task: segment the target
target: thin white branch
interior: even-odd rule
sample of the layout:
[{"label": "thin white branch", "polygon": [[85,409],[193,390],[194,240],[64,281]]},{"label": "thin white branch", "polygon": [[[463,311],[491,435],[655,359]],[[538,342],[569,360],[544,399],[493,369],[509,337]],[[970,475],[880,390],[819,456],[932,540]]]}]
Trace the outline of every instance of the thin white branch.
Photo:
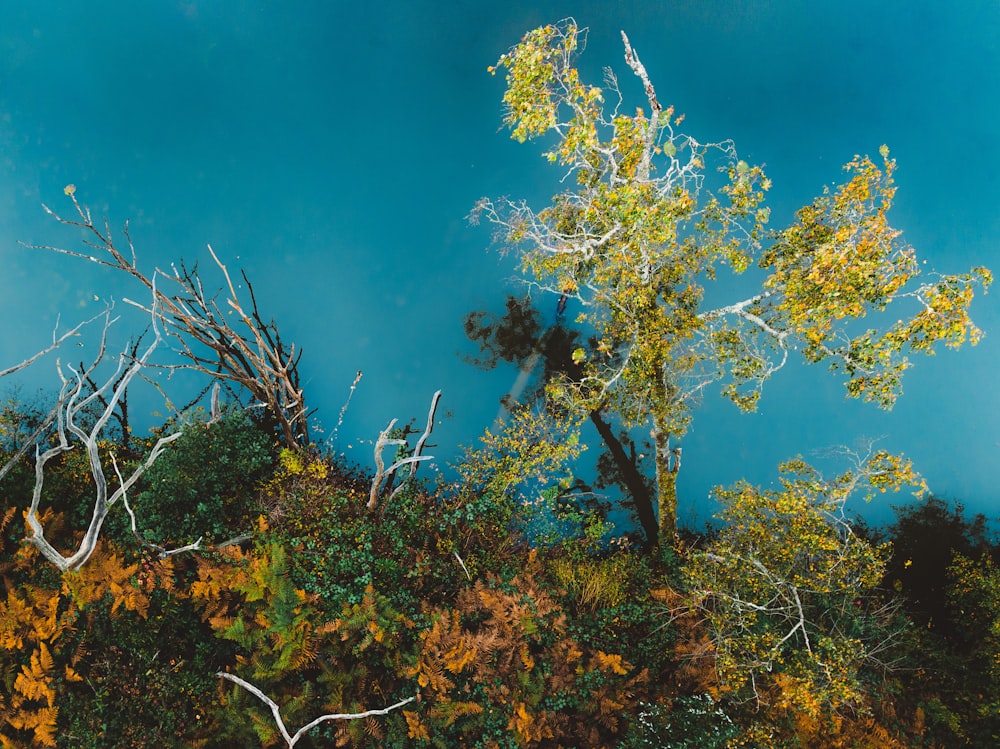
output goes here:
[{"label": "thin white branch", "polygon": [[621,37],[625,47],[625,58],[627,63],[636,75],[642,82],[651,110],[649,121],[646,132],[645,145],[640,163],[637,169],[637,175],[640,180],[645,181],[649,180],[651,159],[658,135],[659,117],[663,109],[658,100],[652,83],[644,66],[633,49],[625,32],[621,30]]},{"label": "thin white branch", "polygon": [[33,363],[59,347],[68,338],[79,335],[80,330],[94,321],[101,317],[109,318],[110,306],[106,311],[80,323],[73,328],[61,335],[57,335],[59,324],[58,316],[53,333],[53,339],[52,344],[26,359],[20,363],[0,371],[0,377],[6,376],[28,367]]},{"label": "thin white branch", "polygon": [[466,573],[467,579],[471,581],[471,576],[467,567],[462,559],[459,555],[457,551],[453,551],[453,554],[464,572]]},{"label": "thin white branch", "polygon": [[[415,447],[413,455],[409,460],[412,466],[408,477],[408,481],[413,479],[420,462],[426,459],[422,454],[425,444],[433,429],[436,410],[443,391],[437,390],[433,395],[426,422],[425,429],[418,441]],[[405,482],[401,482],[396,488],[390,496],[390,501],[405,486]],[[400,466],[402,464],[398,464],[389,470],[391,471]]]},{"label": "thin white branch", "polygon": [[343,423],[347,411],[354,394],[362,377],[362,371],[358,370],[355,378],[351,384],[347,398],[339,413],[338,420],[331,437],[331,443],[335,444],[339,430]]},{"label": "thin white branch", "polygon": [[[413,454],[394,462],[387,470],[381,453],[385,447],[392,445],[399,446],[404,446],[408,444],[405,439],[388,437],[398,419],[392,419],[386,428],[379,434],[374,447],[374,454],[376,469],[373,479],[367,509],[372,510],[376,507],[382,486],[389,480],[398,469],[406,465],[414,465],[408,478],[414,475],[417,463],[428,460],[433,460],[433,456],[425,456],[421,454],[427,439],[432,431],[435,413],[441,394],[440,390],[434,393],[428,415],[427,424]],[[390,496],[390,500],[399,490],[403,483]]]},{"label": "thin white branch", "polygon": [[294,735],[290,733],[281,717],[279,706],[259,689],[255,686],[239,677],[229,673],[219,671],[216,675],[237,684],[252,694],[267,705],[283,738],[290,749],[310,730],[323,722],[339,720],[354,720],[385,715],[416,700],[416,697],[410,697],[402,700],[386,708],[368,710],[360,713],[340,714],[327,714],[316,718],[300,728]]},{"label": "thin white branch", "polygon": [[372,482],[369,501],[367,505],[367,510],[373,510],[377,503],[379,491],[388,475],[385,470],[385,465],[382,452],[386,446],[407,444],[403,439],[390,439],[389,435],[398,419],[393,418],[388,425],[379,435],[374,446],[374,456],[376,467],[375,475]]}]

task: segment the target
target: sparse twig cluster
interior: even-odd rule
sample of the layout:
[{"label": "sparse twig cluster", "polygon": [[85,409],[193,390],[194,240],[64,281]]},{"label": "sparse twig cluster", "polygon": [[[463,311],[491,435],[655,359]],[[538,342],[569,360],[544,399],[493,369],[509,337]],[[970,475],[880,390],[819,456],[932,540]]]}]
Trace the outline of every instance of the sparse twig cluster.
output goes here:
[{"label": "sparse twig cluster", "polygon": [[[80,203],[71,185],[65,191],[73,202],[78,218],[66,219],[45,205],[45,210],[62,224],[82,229],[89,237],[84,243],[97,254],[51,246],[34,247],[88,260],[126,273],[147,289],[154,299],[150,306],[129,300],[125,301],[155,316],[184,361],[179,365],[156,365],[169,368],[186,368],[244,389],[263,408],[288,449],[299,450],[309,443],[308,412],[298,370],[302,350],[284,341],[274,321],[267,322],[260,313],[252,285],[245,273],[241,273],[250,298],[248,307],[241,301],[231,275],[210,245],[208,250],[224,281],[225,299],[220,302],[216,296],[206,292],[197,267],[188,267],[182,262],[172,265],[169,272],[157,269],[148,275],[139,269],[134,246],[126,223],[123,233],[128,247],[127,255],[117,247],[107,220],[100,226],[95,223],[88,208]],[[172,294],[162,290],[164,280],[177,288]],[[228,321],[234,314],[236,322],[232,324]]]}]

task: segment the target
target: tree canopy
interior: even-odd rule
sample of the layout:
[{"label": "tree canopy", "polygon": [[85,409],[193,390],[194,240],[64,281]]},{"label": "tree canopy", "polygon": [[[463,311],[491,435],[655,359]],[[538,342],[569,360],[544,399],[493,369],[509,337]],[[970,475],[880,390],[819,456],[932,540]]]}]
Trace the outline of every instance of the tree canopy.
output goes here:
[{"label": "tree canopy", "polygon": [[[675,442],[688,428],[692,409],[712,383],[742,410],[754,410],[765,382],[797,352],[807,364],[823,363],[845,379],[847,393],[889,409],[901,392],[901,379],[912,353],[933,353],[939,344],[955,348],[982,335],[968,314],[976,285],[986,289],[993,278],[985,267],[958,274],[922,274],[915,252],[887,220],[895,192],[894,163],[884,145],[877,160],[858,155],[845,166],[847,180],[799,209],[791,226],[770,231],[766,193],[772,185],[762,169],[739,158],[734,142],[704,143],[678,129],[684,118],[660,103],[649,75],[624,32],[625,61],[645,92],[645,107],[628,108],[622,85],[609,69],[603,88],[584,82],[575,64],[588,36],[571,18],[530,31],[489,72],[506,71],[504,123],[518,142],[544,137],[546,158],[561,172],[563,189],[538,211],[523,201],[481,199],[472,215],[498,226],[498,244],[517,253],[529,286],[574,299],[582,309],[575,321],[593,334],[593,345],[581,345],[572,356],[585,369],[580,379],[555,378],[549,395],[583,413],[610,408],[629,425],[649,424],[654,442],[660,534],[670,540],[676,529],[676,476],[679,462]],[[746,295],[715,307],[705,303],[707,289],[724,272],[740,275],[755,265],[760,279]],[[861,320],[881,312],[881,327],[865,328]]]}]

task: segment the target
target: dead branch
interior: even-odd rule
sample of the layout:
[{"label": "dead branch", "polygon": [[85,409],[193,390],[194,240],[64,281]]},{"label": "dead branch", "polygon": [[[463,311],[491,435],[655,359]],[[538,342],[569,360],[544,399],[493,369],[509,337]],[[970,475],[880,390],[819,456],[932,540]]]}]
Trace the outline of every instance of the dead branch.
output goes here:
[{"label": "dead branch", "polygon": [[340,411],[337,423],[333,431],[331,439],[331,444],[335,444],[339,430],[342,425],[348,408],[357,387],[362,377],[362,371],[358,369],[356,376],[351,384],[347,398]]},{"label": "dead branch", "polygon": [[[389,438],[397,419],[392,419],[376,440],[374,451],[376,470],[371,487],[370,498],[367,507],[370,511],[376,507],[379,493],[386,482],[392,477],[396,470],[406,465],[413,466],[407,478],[412,478],[416,471],[416,464],[423,461],[433,459],[433,456],[423,456],[422,452],[427,439],[432,431],[435,413],[441,394],[440,390],[434,393],[428,415],[427,423],[424,431],[419,439],[412,455],[396,461],[386,470],[382,453],[384,448],[391,445],[404,446],[408,444],[405,439],[395,438]],[[390,500],[405,485],[401,483],[391,495]]]},{"label": "dead branch", "polygon": [[101,313],[91,318],[80,323],[73,328],[59,336],[58,334],[59,320],[58,316],[53,333],[53,342],[46,348],[41,350],[20,363],[0,371],[0,378],[14,373],[28,367],[36,361],[56,349],[67,339],[74,336],[78,336],[81,329],[100,318],[106,316],[106,313]]},{"label": "dead branch", "polygon": [[[414,460],[411,462],[411,466],[407,480],[410,481],[414,478],[419,465],[418,461],[423,460],[422,454],[427,440],[433,429],[436,411],[442,392],[439,390],[433,394],[424,431],[416,444],[413,455]],[[390,496],[390,501],[404,487],[407,482],[405,481],[399,484]]]},{"label": "dead branch", "polygon": [[267,705],[283,738],[290,749],[311,729],[324,722],[338,720],[353,720],[376,716],[386,715],[390,712],[416,700],[416,697],[410,697],[402,700],[386,708],[368,710],[360,713],[344,714],[327,714],[316,718],[299,729],[294,735],[290,734],[280,715],[280,709],[276,703],[259,689],[250,683],[232,674],[225,672],[217,672],[217,676],[224,678],[242,687],[255,696]]},{"label": "dead branch", "polygon": [[627,63],[642,83],[651,109],[649,124],[646,131],[646,146],[643,151],[640,163],[637,169],[637,173],[642,180],[648,180],[650,173],[650,163],[659,130],[658,120],[662,111],[662,107],[658,100],[652,83],[644,66],[631,45],[626,33],[622,30],[621,35],[625,48],[625,58]]},{"label": "dead branch", "polygon": [[[30,505],[26,514],[26,521],[31,531],[27,541],[37,547],[42,555],[62,571],[77,569],[87,561],[94,550],[104,521],[111,506],[125,495],[159,456],[168,444],[181,436],[179,431],[159,439],[143,463],[126,479],[119,474],[119,487],[110,493],[99,450],[99,438],[131,382],[148,364],[150,358],[162,339],[162,333],[153,316],[154,339],[140,356],[119,355],[117,369],[98,388],[90,387],[95,371],[105,358],[108,331],[113,321],[108,308],[97,352],[92,364],[78,369],[63,366],[57,359],[56,368],[62,384],[55,409],[55,444],[44,451],[36,443],[35,458],[35,482]],[[46,465],[49,461],[74,447],[78,443],[82,446],[87,456],[95,489],[94,505],[90,522],[77,551],[65,557],[46,538],[39,516]],[[103,406],[89,431],[85,431],[77,419],[97,403]]]},{"label": "dead branch", "polygon": [[[83,229],[88,237],[83,243],[96,254],[50,246],[29,246],[92,261],[130,275],[154,296],[150,307],[125,299],[128,303],[149,313],[154,311],[184,363],[179,365],[156,365],[167,369],[186,368],[240,386],[262,405],[288,449],[300,450],[309,443],[308,415],[298,371],[302,350],[283,341],[274,321],[265,321],[260,313],[252,285],[243,273],[250,299],[248,308],[240,300],[229,271],[209,245],[208,250],[224,280],[224,301],[220,304],[216,297],[206,295],[197,267],[188,268],[183,262],[171,266],[169,273],[158,269],[148,275],[138,269],[135,250],[126,224],[123,233],[128,246],[127,256],[116,246],[107,218],[100,227],[94,222],[88,208],[79,203],[73,191],[67,189],[79,219],[65,218],[43,205],[47,213],[64,225]],[[158,275],[177,286],[176,293],[159,291],[156,281]],[[230,324],[227,320],[235,314],[236,323]]]}]

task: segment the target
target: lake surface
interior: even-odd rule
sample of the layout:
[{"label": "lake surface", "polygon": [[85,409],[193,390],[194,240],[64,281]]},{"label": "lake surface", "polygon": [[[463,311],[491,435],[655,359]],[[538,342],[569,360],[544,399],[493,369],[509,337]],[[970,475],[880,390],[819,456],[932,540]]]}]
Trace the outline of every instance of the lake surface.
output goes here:
[{"label": "lake surface", "polygon": [[[444,462],[489,425],[517,373],[512,368],[483,373],[464,363],[463,315],[475,309],[501,310],[505,294],[518,290],[511,260],[489,251],[490,229],[470,226],[464,217],[481,195],[523,197],[540,207],[560,186],[535,145],[517,145],[499,130],[503,81],[485,70],[528,29],[571,15],[592,30],[580,69],[597,84],[606,64],[617,70],[630,107],[643,104],[642,91],[623,63],[619,29],[626,29],[664,101],[687,115],[683,128],[703,141],[733,137],[744,159],[763,164],[772,180],[773,226],[782,226],[799,206],[842,177],[841,164],[886,142],[899,162],[897,205],[890,216],[932,269],[954,273],[982,263],[1000,272],[999,252],[1000,7],[994,2],[657,2],[430,3],[252,2],[36,2],[6,7],[0,39],[0,312],[7,324],[0,340],[0,365],[21,359],[46,343],[57,315],[71,323],[134,291],[97,268],[24,249],[17,241],[72,245],[78,237],[43,215],[41,202],[66,211],[65,184],[76,184],[78,197],[117,227],[128,217],[141,263],[147,270],[179,258],[198,261],[211,279],[207,242],[234,268],[245,267],[265,314],[276,318],[283,335],[305,347],[302,367],[308,399],[330,436],[357,370],[364,375],[337,436],[336,449],[368,463],[372,440],[391,418],[424,420],[432,392],[444,390],[434,453]],[[708,396],[684,441],[681,520],[700,523],[710,518],[709,488],[744,477],[767,484],[784,457],[883,435],[882,447],[911,455],[935,492],[963,500],[971,510],[996,514],[995,465],[1000,454],[1000,319],[994,294],[976,301],[973,315],[988,335],[978,347],[918,361],[904,382],[906,394],[890,414],[844,399],[842,385],[821,369],[790,365],[767,385],[759,413],[746,417],[715,396]],[[47,363],[31,380],[54,386],[54,374]]]}]

